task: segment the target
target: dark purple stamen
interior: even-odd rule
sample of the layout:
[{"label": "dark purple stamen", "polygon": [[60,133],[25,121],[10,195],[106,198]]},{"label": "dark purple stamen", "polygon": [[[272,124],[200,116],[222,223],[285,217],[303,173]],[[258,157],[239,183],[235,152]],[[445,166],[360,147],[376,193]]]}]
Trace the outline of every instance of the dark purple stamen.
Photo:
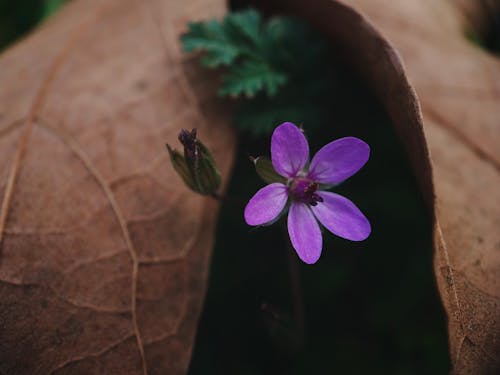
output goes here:
[{"label": "dark purple stamen", "polygon": [[297,201],[308,204],[312,206],[316,206],[319,202],[323,202],[323,198],[317,194],[318,184],[314,182],[304,178],[300,178],[293,180],[289,186],[289,192],[292,198]]}]

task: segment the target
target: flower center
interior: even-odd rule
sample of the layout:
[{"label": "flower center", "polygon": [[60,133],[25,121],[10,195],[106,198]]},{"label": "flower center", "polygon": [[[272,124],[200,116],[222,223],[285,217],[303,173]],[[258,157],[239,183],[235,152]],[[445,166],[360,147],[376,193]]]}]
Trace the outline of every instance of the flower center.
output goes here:
[{"label": "flower center", "polygon": [[291,197],[296,201],[308,204],[312,206],[316,206],[319,202],[323,202],[323,198],[317,194],[318,184],[312,181],[305,178],[294,178],[288,186],[288,190]]}]

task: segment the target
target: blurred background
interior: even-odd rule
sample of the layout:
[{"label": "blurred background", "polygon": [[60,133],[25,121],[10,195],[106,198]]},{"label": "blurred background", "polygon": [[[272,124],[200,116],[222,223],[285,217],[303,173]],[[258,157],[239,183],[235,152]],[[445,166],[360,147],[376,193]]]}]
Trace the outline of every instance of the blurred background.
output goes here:
[{"label": "blurred background", "polygon": [[[446,374],[449,369],[445,316],[437,293],[432,267],[431,220],[420,195],[405,154],[384,111],[370,92],[352,71],[335,56],[334,48],[332,53],[335,64],[330,67],[335,84],[329,99],[333,103],[331,120],[320,127],[321,131],[307,131],[313,153],[328,141],[344,136],[356,136],[368,142],[372,150],[371,158],[362,171],[335,190],[354,201],[372,222],[373,233],[367,241],[360,243],[346,241],[329,234],[324,235],[323,255],[317,265],[309,266],[301,263],[290,248],[283,220],[268,228],[251,229],[244,222],[242,214],[245,203],[263,184],[256,175],[248,156],[269,155],[270,137],[251,138],[242,133],[238,157],[229,189],[230,200],[223,205],[219,222],[208,290],[199,328],[189,374]],[[0,0],[0,49],[4,49],[28,32],[63,5],[66,0]],[[499,48],[498,23],[492,22],[493,28],[483,35],[471,31],[469,36],[475,43],[494,50]]]},{"label": "blurred background", "polygon": [[0,0],[0,50],[4,49],[11,43],[35,27],[37,24],[50,15],[63,5],[66,0],[17,0],[13,1],[5,0]]}]

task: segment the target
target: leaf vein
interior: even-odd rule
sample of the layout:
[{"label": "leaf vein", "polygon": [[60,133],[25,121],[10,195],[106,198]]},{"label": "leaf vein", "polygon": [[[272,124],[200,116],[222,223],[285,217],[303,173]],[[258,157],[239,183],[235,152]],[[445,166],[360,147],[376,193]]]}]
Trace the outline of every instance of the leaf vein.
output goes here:
[{"label": "leaf vein", "polygon": [[126,221],[116,200],[113,192],[92,162],[88,156],[70,136],[63,133],[63,132],[45,124],[40,123],[40,125],[56,134],[83,163],[89,172],[95,179],[103,191],[110,204],[121,229],[132,263],[131,307],[132,317],[132,321],[139,351],[141,357],[143,369],[143,374],[148,375],[147,367],[144,349],[140,332],[138,325],[136,306],[137,302],[137,290],[138,268],[139,266],[138,257],[129,232]]}]

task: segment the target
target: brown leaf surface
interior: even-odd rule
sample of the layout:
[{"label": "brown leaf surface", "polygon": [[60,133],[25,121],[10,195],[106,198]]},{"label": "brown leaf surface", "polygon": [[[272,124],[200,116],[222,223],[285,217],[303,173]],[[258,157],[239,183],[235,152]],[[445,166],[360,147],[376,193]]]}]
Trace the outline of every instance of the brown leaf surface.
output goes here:
[{"label": "brown leaf surface", "polygon": [[450,1],[444,0],[347,0],[281,1],[275,2],[308,18],[333,40],[369,82],[390,115],[407,149],[423,194],[434,217],[435,271],[438,286],[448,317],[450,349],[453,372],[459,374],[500,374],[500,147],[500,60],[467,41],[466,32],[471,22],[481,23],[480,2],[471,0]]},{"label": "brown leaf surface", "polygon": [[2,55],[0,62],[0,246],[0,374],[181,374],[186,372],[204,293],[218,207],[212,200],[195,195],[186,189],[169,164],[164,142],[177,143],[176,135],[181,128],[197,127],[202,139],[214,152],[225,177],[229,173],[235,144],[227,115],[213,96],[215,87],[197,67],[197,62],[185,59],[177,40],[187,21],[223,16],[226,2],[219,0],[190,0],[183,2],[164,0],[75,0],[31,36]]}]

